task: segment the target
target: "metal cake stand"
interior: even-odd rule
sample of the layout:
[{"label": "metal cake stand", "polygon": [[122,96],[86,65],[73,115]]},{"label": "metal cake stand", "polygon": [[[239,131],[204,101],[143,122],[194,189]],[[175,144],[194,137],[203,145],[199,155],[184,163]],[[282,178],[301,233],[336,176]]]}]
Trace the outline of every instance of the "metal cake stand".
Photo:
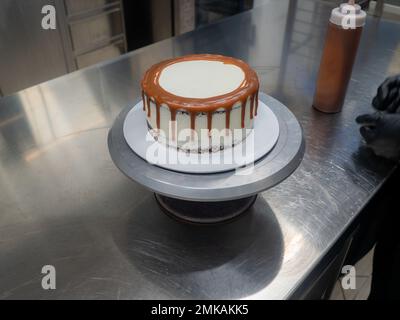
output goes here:
[{"label": "metal cake stand", "polygon": [[115,164],[126,176],[154,192],[157,201],[163,210],[170,215],[184,221],[198,223],[215,223],[229,220],[247,211],[255,201],[257,194],[278,184],[290,175],[299,165],[303,157],[305,146],[301,127],[294,115],[280,102],[266,94],[260,93],[258,98],[267,105],[274,113],[278,119],[280,132],[278,140],[274,148],[265,156],[256,162],[252,168],[242,174],[238,174],[235,170],[220,173],[204,174],[191,174],[167,170],[151,164],[134,153],[125,141],[123,130],[125,117],[132,107],[128,106],[118,116],[108,134],[108,145],[111,158]]}]

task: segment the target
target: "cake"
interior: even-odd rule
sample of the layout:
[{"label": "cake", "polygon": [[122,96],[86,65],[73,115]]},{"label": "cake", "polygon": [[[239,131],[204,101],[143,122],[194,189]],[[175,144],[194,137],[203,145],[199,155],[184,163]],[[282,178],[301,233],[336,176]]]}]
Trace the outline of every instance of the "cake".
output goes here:
[{"label": "cake", "polygon": [[206,152],[218,150],[235,145],[245,139],[252,128],[254,118],[257,114],[259,82],[256,72],[241,60],[226,56],[205,54],[196,54],[166,60],[152,66],[145,74],[141,82],[143,106],[149,130],[158,141],[183,150],[193,152]]}]

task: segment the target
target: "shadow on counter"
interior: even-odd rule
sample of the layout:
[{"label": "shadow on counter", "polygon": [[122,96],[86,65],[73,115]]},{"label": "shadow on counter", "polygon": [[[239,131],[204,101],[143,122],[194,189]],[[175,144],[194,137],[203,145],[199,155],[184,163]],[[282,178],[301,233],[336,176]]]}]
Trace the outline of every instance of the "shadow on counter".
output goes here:
[{"label": "shadow on counter", "polygon": [[127,217],[128,221],[120,221],[126,225],[115,230],[126,230],[113,234],[116,244],[132,265],[140,271],[144,277],[160,290],[154,293],[154,298],[167,298],[231,299],[244,298],[258,292],[267,286],[274,278],[280,269],[284,248],[281,230],[273,212],[265,200],[259,196],[251,210],[238,218],[225,224],[213,225],[192,225],[179,222],[165,215],[158,206],[153,197],[149,197],[133,212]]}]

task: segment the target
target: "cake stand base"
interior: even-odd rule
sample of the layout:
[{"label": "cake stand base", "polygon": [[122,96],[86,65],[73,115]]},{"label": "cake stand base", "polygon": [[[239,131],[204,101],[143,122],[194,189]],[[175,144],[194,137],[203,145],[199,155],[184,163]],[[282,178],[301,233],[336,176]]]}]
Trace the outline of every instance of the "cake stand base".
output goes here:
[{"label": "cake stand base", "polygon": [[221,223],[232,219],[240,215],[249,209],[254,203],[257,197],[257,195],[239,199],[226,201],[206,202],[190,201],[177,199],[168,197],[155,193],[155,197],[158,203],[165,213],[180,221],[201,224]]}]

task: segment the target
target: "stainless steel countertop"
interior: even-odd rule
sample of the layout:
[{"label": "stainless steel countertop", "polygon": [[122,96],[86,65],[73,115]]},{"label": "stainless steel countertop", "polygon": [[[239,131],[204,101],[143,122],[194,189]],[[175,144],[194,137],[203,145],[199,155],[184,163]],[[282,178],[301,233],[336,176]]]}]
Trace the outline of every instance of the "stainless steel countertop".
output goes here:
[{"label": "stainless steel countertop", "polygon": [[[326,25],[331,7],[319,2],[280,0],[190,33],[143,48],[110,62],[77,72],[0,99],[0,298],[286,298],[299,286],[377,190],[395,166],[360,149],[360,139],[354,117],[361,113],[371,111],[370,101],[381,81],[389,74],[399,72],[400,54],[400,25],[369,18],[363,36],[343,112],[335,115],[325,115],[313,110],[311,104]],[[139,80],[144,71],[152,64],[166,58],[196,52],[218,53],[245,59],[257,70],[262,84],[261,90],[285,103],[296,116],[304,129],[306,144],[306,154],[300,167],[285,181],[260,195],[251,212],[226,225],[203,227],[181,224],[163,214],[154,200],[153,194],[125,177],[112,163],[107,148],[107,133],[116,116],[126,105],[139,97]],[[43,265],[54,265],[57,272],[57,290],[44,291],[41,287],[41,270]]]}]

